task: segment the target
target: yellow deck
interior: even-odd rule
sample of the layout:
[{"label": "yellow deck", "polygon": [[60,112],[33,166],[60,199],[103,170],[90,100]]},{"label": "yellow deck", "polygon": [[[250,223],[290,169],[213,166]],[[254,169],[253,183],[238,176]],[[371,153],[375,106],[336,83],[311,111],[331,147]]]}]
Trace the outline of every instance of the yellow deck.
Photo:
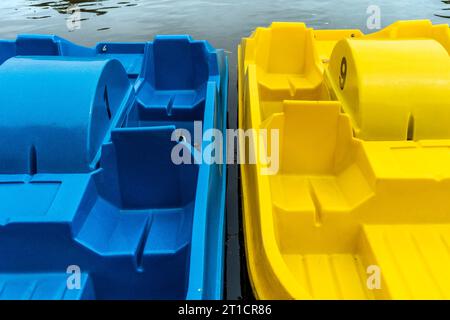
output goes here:
[{"label": "yellow deck", "polygon": [[[364,35],[358,30],[315,31],[301,23],[274,23],[268,28],[259,28],[239,45],[239,128],[279,129],[279,171],[271,175],[261,174],[265,166],[256,151],[263,153],[265,146],[258,149],[241,146],[241,157],[247,157],[252,153],[259,161],[255,164],[242,164],[243,215],[248,266],[255,295],[261,299],[450,299],[450,33],[448,25],[433,25],[427,21],[400,21],[374,34]],[[379,271],[381,285],[373,287],[373,268]],[[253,138],[258,141],[258,134],[254,133]]]}]

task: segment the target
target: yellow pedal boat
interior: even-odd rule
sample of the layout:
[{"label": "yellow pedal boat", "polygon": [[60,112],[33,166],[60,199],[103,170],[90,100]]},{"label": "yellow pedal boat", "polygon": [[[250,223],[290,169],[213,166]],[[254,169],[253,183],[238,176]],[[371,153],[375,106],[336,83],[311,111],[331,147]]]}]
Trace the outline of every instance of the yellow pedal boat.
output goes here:
[{"label": "yellow pedal boat", "polygon": [[[242,201],[247,262],[254,294],[258,299],[450,299],[450,30],[448,25],[433,25],[428,21],[400,21],[375,33],[365,35],[358,30],[314,30],[301,23],[273,23],[269,28],[257,28],[249,38],[243,39],[239,47],[239,129],[250,130],[240,142]],[[268,134],[267,140],[260,134],[264,129]]]}]

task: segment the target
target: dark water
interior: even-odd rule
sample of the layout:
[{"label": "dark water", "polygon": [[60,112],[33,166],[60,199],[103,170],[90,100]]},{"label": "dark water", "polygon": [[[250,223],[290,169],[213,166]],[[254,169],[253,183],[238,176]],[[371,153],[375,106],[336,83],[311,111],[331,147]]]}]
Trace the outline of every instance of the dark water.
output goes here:
[{"label": "dark water", "polygon": [[[268,25],[272,21],[303,21],[316,28],[359,28],[366,32],[367,6],[378,5],[381,10],[381,23],[385,26],[399,19],[429,19],[437,23],[450,23],[450,0],[443,1],[439,0],[333,0],[223,0],[219,1],[205,0],[100,0],[96,1],[78,0],[63,1],[37,0],[0,0],[0,38],[14,38],[17,33],[54,33],[82,44],[91,45],[98,41],[138,41],[149,40],[156,34],[188,33],[199,39],[208,39],[215,46],[234,52],[238,40],[252,31],[255,27]],[[76,4],[81,12],[81,28],[70,32],[66,25],[67,9]]]},{"label": "dark water", "polygon": [[[325,29],[340,28],[358,28],[367,33],[366,22],[369,15],[365,12],[369,5],[378,5],[381,10],[381,27],[386,26],[397,20],[416,19],[428,19],[436,23],[450,23],[450,0],[299,0],[223,0],[219,1],[205,0],[164,0],[160,1],[148,0],[100,0],[96,1],[78,0],[63,1],[37,0],[0,0],[0,39],[13,39],[19,33],[45,33],[56,34],[83,45],[92,45],[99,41],[149,41],[157,34],[190,34],[196,39],[208,39],[213,46],[224,49],[228,52],[230,65],[229,126],[236,127],[236,47],[241,38],[250,34],[255,27],[268,25],[273,21],[302,21],[313,27]],[[227,252],[226,287],[225,298],[250,297],[251,291],[246,281],[246,275],[239,214],[238,170],[236,166],[229,166],[227,201]],[[67,26],[67,20],[73,19],[66,11],[74,5],[79,8],[80,28],[70,31]]]}]

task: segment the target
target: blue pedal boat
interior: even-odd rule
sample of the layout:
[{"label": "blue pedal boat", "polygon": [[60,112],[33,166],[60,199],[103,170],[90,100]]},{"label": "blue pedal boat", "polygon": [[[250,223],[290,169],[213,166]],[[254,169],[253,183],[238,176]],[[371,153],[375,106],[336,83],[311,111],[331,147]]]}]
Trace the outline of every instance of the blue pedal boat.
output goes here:
[{"label": "blue pedal boat", "polygon": [[15,41],[0,41],[0,299],[222,299],[224,240],[226,162],[209,164],[204,162],[175,164],[171,158],[173,148],[181,143],[193,158],[209,143],[202,140],[198,146],[181,136],[179,141],[173,139],[174,129],[185,129],[194,136],[194,121],[202,121],[203,131],[213,128],[226,131],[228,72],[227,59],[223,51],[214,49],[205,41],[194,41],[188,36],[158,36],[150,43],[100,43],[92,48],[79,46],[56,36],[40,35],[19,35]]}]

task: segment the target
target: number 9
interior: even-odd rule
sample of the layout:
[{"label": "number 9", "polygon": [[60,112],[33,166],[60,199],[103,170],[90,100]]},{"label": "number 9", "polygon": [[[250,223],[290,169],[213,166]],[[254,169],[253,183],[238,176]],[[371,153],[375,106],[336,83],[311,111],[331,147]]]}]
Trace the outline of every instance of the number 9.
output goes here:
[{"label": "number 9", "polygon": [[341,61],[340,70],[339,83],[341,91],[342,90],[344,89],[346,80],[347,72],[347,62],[345,57],[343,57]]}]

